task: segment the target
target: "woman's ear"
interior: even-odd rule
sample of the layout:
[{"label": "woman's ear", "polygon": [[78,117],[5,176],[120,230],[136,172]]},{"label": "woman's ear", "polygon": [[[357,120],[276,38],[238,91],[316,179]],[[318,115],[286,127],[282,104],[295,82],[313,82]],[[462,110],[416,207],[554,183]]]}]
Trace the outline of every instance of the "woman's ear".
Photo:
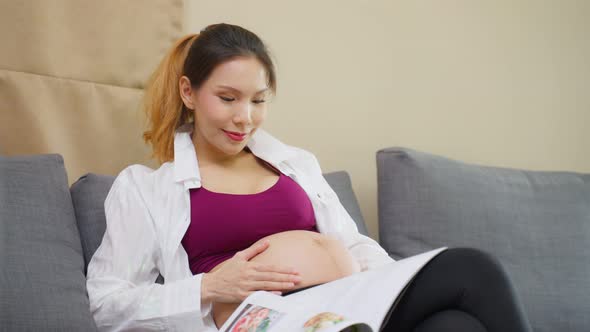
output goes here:
[{"label": "woman's ear", "polygon": [[193,110],[194,110],[194,104],[193,102],[194,92],[190,83],[190,81],[186,76],[182,76],[179,81],[179,88],[180,96],[184,104],[188,109]]}]

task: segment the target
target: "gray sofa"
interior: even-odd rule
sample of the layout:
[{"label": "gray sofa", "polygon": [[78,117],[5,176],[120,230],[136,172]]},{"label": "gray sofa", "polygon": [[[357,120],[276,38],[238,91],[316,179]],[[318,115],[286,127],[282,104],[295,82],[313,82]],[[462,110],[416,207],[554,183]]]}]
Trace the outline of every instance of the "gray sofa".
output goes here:
[{"label": "gray sofa", "polygon": [[[477,247],[491,252],[500,258],[512,275],[536,331],[582,331],[590,327],[588,284],[590,277],[590,259],[585,246],[590,238],[590,175],[560,172],[532,172],[475,166],[412,150],[391,148],[377,152],[381,244],[397,259],[443,245]],[[0,157],[0,254],[1,262],[0,331],[96,331],[89,308],[85,285],[86,266],[100,242],[105,229],[103,202],[115,177],[88,173],[69,187],[62,157],[56,154],[26,156]],[[347,173],[342,171],[324,174],[364,235],[367,231]],[[154,282],[166,282],[159,277]]]},{"label": "gray sofa", "polygon": [[395,258],[405,257],[441,246],[478,248],[494,254],[509,272],[535,331],[590,331],[590,208],[590,175],[570,172],[546,172],[479,166],[405,148],[388,148],[377,151],[379,223],[381,245]]},{"label": "gray sofa", "polygon": [[[87,264],[102,240],[105,229],[104,201],[115,177],[89,173],[81,177],[69,188],[62,155],[57,154],[8,157],[0,156],[0,217],[1,257],[0,331],[98,331],[89,309],[89,305],[85,284],[85,277]],[[367,236],[367,231],[347,173],[341,171],[325,174],[326,179],[337,193],[347,210],[358,224],[359,231]],[[154,282],[163,283],[163,279],[160,275]]]}]

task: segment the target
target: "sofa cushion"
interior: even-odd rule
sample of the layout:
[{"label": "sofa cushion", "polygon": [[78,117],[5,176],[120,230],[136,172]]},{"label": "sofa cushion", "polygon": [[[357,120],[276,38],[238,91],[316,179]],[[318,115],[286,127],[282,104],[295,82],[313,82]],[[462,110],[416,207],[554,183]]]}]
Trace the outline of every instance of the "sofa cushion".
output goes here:
[{"label": "sofa cushion", "polygon": [[104,202],[115,178],[112,176],[89,173],[80,177],[70,188],[71,195],[84,254],[84,269],[85,275],[87,270],[87,266],[92,256],[100,244],[106,229]]},{"label": "sofa cushion", "polygon": [[0,239],[2,247],[0,251],[1,268],[0,325],[5,331],[96,331],[97,329],[89,309],[89,303],[86,291],[83,254],[69,190],[67,178],[62,156],[55,154],[45,155],[0,157]]},{"label": "sofa cushion", "polygon": [[442,246],[456,247],[463,246],[479,248],[495,255],[507,269],[523,302],[535,331],[582,331],[590,327],[590,253],[587,248],[590,241],[590,175],[567,172],[534,171],[474,165],[406,148],[386,148],[377,152],[380,243],[395,258],[405,257]]},{"label": "sofa cushion", "polygon": [[[72,200],[81,237],[82,247],[84,251],[84,269],[85,273],[88,264],[92,256],[99,246],[105,231],[106,223],[104,209],[104,201],[114,181],[115,177],[113,176],[88,173],[77,180],[70,188]],[[347,172],[343,171],[338,171],[324,174],[324,176],[330,185],[336,192],[344,207],[355,221],[359,230],[362,234],[367,235],[367,230],[355,195],[352,188],[350,178]],[[161,274],[155,281],[159,283],[164,282]]]},{"label": "sofa cushion", "polygon": [[330,186],[336,193],[340,201],[355,222],[360,233],[364,235],[369,236],[357,199],[351,184],[351,180],[349,174],[345,171],[336,171],[322,174]]}]

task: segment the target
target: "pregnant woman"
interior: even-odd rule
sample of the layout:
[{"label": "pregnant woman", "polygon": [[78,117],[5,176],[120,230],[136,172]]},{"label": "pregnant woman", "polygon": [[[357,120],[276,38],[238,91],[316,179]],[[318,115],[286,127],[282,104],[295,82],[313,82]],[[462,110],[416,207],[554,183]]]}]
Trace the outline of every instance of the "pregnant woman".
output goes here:
[{"label": "pregnant woman", "polygon": [[[267,102],[276,92],[275,68],[264,44],[254,33],[236,25],[214,24],[194,35],[181,38],[168,53],[152,76],[146,88],[144,107],[149,124],[143,138],[152,145],[154,155],[162,165],[156,170],[140,165],[130,165],[117,176],[105,200],[106,230],[101,243],[88,265],[87,286],[91,310],[99,330],[217,331],[237,306],[254,291],[263,290],[283,295],[394,262],[377,242],[359,233],[356,225],[324,178],[317,159],[306,150],[285,144],[261,129],[267,114]],[[510,280],[500,264],[488,254],[471,248],[446,250],[425,266],[408,286],[386,323],[384,331],[531,331]],[[164,278],[164,283],[154,283],[159,272]]]}]

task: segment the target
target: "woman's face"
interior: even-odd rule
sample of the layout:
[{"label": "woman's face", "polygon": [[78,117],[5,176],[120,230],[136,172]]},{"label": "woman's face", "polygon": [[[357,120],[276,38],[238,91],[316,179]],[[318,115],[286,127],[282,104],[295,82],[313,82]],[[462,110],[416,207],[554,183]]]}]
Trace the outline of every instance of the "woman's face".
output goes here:
[{"label": "woman's face", "polygon": [[[181,94],[188,108],[194,110],[195,124],[193,139],[197,146],[198,153],[204,152],[207,157],[225,159],[229,156],[235,156],[243,150],[250,138],[265,120],[267,109],[267,103],[272,91],[267,87],[267,75],[265,69],[257,59],[252,57],[238,57],[218,65],[204,84],[196,90],[185,86],[189,85],[187,77],[183,77],[180,82]],[[241,139],[233,139],[226,132],[242,134]]]}]

